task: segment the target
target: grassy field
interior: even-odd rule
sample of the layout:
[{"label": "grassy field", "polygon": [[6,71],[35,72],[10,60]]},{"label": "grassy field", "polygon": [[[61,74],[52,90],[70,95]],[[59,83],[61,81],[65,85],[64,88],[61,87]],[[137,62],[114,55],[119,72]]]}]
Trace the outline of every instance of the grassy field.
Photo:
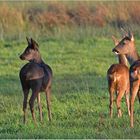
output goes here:
[{"label": "grassy field", "polygon": [[[32,120],[30,111],[28,106],[28,118],[26,126],[23,124],[22,117],[22,106],[23,96],[18,75],[20,68],[27,62],[19,60],[19,54],[23,51],[26,46],[26,40],[23,42],[1,42],[0,45],[1,50],[0,53],[0,120],[0,138],[78,138],[140,138],[140,122],[139,115],[140,113],[138,101],[135,102],[135,128],[131,130],[128,117],[124,97],[122,102],[123,118],[117,118],[116,106],[114,104],[114,115],[112,119],[109,118],[109,96],[107,88],[106,72],[111,64],[117,62],[117,60],[111,50],[115,46],[110,38],[100,38],[86,37],[81,40],[75,40],[67,39],[62,40],[58,39],[39,40],[40,49],[43,59],[52,67],[54,74],[52,93],[52,110],[53,120],[50,124],[48,121],[45,97],[45,93],[41,93],[41,100],[43,108],[43,122],[42,124],[38,121],[37,127],[35,127]],[[37,104],[35,104],[35,108],[36,116],[39,117],[38,115]],[[136,40],[137,46],[140,46],[140,40]]]}]

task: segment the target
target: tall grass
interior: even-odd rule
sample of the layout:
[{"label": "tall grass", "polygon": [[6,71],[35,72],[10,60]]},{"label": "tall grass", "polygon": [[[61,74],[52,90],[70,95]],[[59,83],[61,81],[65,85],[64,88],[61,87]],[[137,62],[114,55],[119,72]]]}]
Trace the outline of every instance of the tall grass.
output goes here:
[{"label": "tall grass", "polygon": [[[105,28],[111,28],[108,30],[115,30],[112,28],[117,28],[121,26],[127,26],[134,30],[139,26],[140,22],[140,2],[138,1],[132,2],[134,1],[127,1],[97,2],[93,1],[77,2],[60,2],[62,1],[56,2],[47,1],[45,2],[0,2],[0,40],[8,39],[17,40],[15,39],[21,40],[27,35],[37,37],[42,36],[46,37],[47,36],[57,36],[57,34],[63,34],[63,32],[69,34],[68,30],[73,30],[77,28],[83,28],[92,27],[99,36],[105,33]],[[140,34],[139,30],[137,30],[138,35]],[[106,36],[108,33],[106,31]],[[71,38],[73,35],[71,33]]]}]

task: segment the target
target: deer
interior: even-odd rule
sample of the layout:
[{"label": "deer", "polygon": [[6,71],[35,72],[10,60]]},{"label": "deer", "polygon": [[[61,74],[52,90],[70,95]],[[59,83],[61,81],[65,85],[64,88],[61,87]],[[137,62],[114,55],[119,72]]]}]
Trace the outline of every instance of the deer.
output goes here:
[{"label": "deer", "polygon": [[44,62],[39,51],[39,46],[37,42],[31,38],[26,37],[28,45],[27,46],[21,55],[19,56],[21,60],[25,60],[29,62],[28,63],[24,65],[21,69],[19,73],[20,80],[23,92],[24,97],[23,102],[23,119],[24,125],[26,122],[26,118],[27,102],[30,89],[31,89],[32,93],[32,94],[29,101],[30,110],[32,115],[32,118],[34,122],[35,125],[36,123],[36,119],[34,109],[34,103],[36,98],[37,98],[39,113],[41,123],[42,121],[42,108],[40,100],[40,92],[44,91],[46,95],[46,99],[47,105],[49,122],[52,118],[51,111],[50,102],[51,91],[52,77],[53,75],[51,67]]},{"label": "deer", "polygon": [[130,79],[130,127],[133,128],[134,126],[134,103],[136,96],[138,96],[139,102],[140,104],[140,71],[139,73],[140,65],[140,58],[138,53],[135,47],[135,43],[133,34],[129,29],[128,33],[126,30],[125,33],[126,33],[124,37],[122,39],[112,50],[116,55],[121,54],[125,55],[130,65],[129,73]]},{"label": "deer", "polygon": [[[126,103],[128,111],[128,115],[130,116],[130,112],[129,97],[129,89],[130,85],[129,80],[129,69],[127,65],[127,60],[125,55],[120,55],[122,54],[118,55],[117,55],[119,63],[117,64],[112,64],[109,68],[107,72],[108,86],[108,88],[110,96],[110,106],[109,104],[110,115],[111,119],[113,115],[113,107],[114,97],[114,93],[116,93],[116,99],[117,111],[118,117],[120,117],[122,116],[121,105],[121,100],[123,97],[125,93],[126,101]],[[112,38],[116,46],[118,43],[118,42],[114,36],[112,36]]]}]

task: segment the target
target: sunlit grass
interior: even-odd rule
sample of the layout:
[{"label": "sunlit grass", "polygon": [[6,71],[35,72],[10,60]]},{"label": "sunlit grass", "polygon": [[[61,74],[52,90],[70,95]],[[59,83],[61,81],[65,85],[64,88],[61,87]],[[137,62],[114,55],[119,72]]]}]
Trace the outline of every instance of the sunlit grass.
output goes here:
[{"label": "sunlit grass", "polygon": [[[51,123],[48,122],[45,94],[41,92],[41,99],[43,110],[43,124],[40,123],[38,114],[37,103],[35,103],[35,111],[38,122],[36,128],[34,125],[32,120],[30,111],[28,105],[28,116],[26,125],[23,124],[22,115],[22,106],[23,96],[18,75],[20,68],[27,62],[19,60],[19,54],[23,51],[26,46],[26,40],[22,43],[11,42],[7,43],[5,42],[1,43],[0,62],[1,65],[0,70],[0,119],[0,138],[140,138],[139,127],[140,120],[139,119],[139,105],[137,100],[135,104],[135,125],[134,129],[130,129],[129,119],[124,98],[122,102],[123,118],[117,118],[116,106],[114,104],[114,112],[112,120],[109,117],[109,97],[107,87],[106,72],[110,65],[116,62],[116,59],[114,55],[111,51],[114,45],[111,39],[91,37],[88,38],[83,38],[82,42],[67,39],[61,40],[58,39],[54,40],[38,41],[43,59],[47,63],[52,67],[54,75],[52,90],[52,113],[53,119]],[[139,46],[139,39],[136,46]]]}]

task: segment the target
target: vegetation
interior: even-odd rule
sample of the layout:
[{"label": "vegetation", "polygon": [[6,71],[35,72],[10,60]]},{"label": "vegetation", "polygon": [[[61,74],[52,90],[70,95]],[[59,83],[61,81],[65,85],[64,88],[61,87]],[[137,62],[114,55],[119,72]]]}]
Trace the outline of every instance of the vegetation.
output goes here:
[{"label": "vegetation", "polygon": [[[85,2],[85,4],[72,2],[52,2],[31,2],[11,2],[1,3],[0,8],[0,20],[1,26],[0,30],[1,40],[0,45],[1,49],[0,54],[0,103],[0,138],[123,138],[140,138],[139,127],[140,122],[139,115],[140,113],[138,101],[135,102],[135,128],[131,130],[124,98],[122,102],[123,118],[118,118],[116,109],[114,106],[114,114],[112,119],[109,118],[109,96],[107,88],[106,71],[112,63],[117,63],[114,55],[111,51],[114,45],[110,37],[112,34],[120,38],[120,31],[119,31],[116,17],[108,17],[110,14],[116,16],[117,12],[115,8],[116,4],[117,4],[120,14],[130,15],[129,11],[139,9],[139,2],[121,2],[122,4],[118,2],[113,2],[109,3],[105,2]],[[32,120],[30,111],[28,105],[28,118],[26,126],[23,124],[22,111],[22,105],[23,97],[20,83],[18,75],[20,68],[27,62],[19,60],[19,55],[27,45],[25,38],[25,36],[31,36],[36,39],[39,44],[41,53],[44,61],[52,67],[54,74],[52,93],[52,109],[53,121],[50,123],[48,122],[45,95],[41,92],[41,100],[43,108],[43,123],[38,122],[37,126],[35,127]],[[137,46],[140,45],[138,25],[140,24],[133,19],[135,15],[127,17],[127,20],[122,21],[119,23],[126,25],[131,25],[135,34],[136,40],[136,47],[140,50]],[[95,23],[94,20],[87,23],[87,15],[94,13],[106,14],[102,16],[103,24]],[[76,20],[68,18],[66,24],[61,24],[60,19],[65,22],[64,17],[68,17],[68,11],[74,12],[74,18],[78,15]],[[48,22],[49,18],[55,18],[57,14],[57,23],[52,26]],[[86,10],[79,16],[77,13],[78,9],[76,9],[82,5]],[[104,10],[104,9],[109,10],[113,9],[108,13],[98,11]],[[38,117],[38,111],[36,102],[35,107],[35,112]],[[128,10],[129,5],[136,7]],[[29,19],[31,14],[35,19],[33,20]],[[83,23],[79,25],[77,19]],[[120,12],[123,9],[126,13]]]},{"label": "vegetation", "polygon": [[[23,97],[18,75],[20,69],[26,62],[19,60],[18,53],[22,52],[26,45],[26,41],[20,44],[19,43],[1,44],[0,61],[1,65],[0,94],[0,138],[140,138],[139,131],[139,105],[137,100],[135,104],[135,128],[131,129],[124,99],[122,103],[123,117],[121,118],[117,118],[117,113],[114,106],[114,115],[113,119],[109,119],[109,97],[107,89],[106,71],[111,64],[116,62],[115,58],[111,51],[113,44],[112,40],[102,39],[86,38],[81,42],[54,40],[49,40],[46,42],[39,42],[42,56],[47,63],[52,66],[54,73],[52,96],[52,104],[53,120],[50,124],[47,119],[47,111],[46,107],[45,94],[41,93],[41,100],[43,107],[43,124],[38,123],[38,127],[34,127],[29,108],[28,109],[28,121],[26,125],[23,124],[22,119],[22,103]],[[35,112],[38,117],[37,103],[36,102]],[[137,44],[140,44],[139,40]]]},{"label": "vegetation", "polygon": [[41,2],[34,2],[0,2],[0,39],[3,40],[7,39],[12,40],[22,40],[27,35],[34,36],[35,38],[44,37],[44,38],[52,36],[57,36],[58,31],[60,35],[62,32],[66,32],[65,34],[66,36],[68,31],[75,30],[75,28],[88,28],[89,26],[95,29],[100,29],[95,33],[100,36],[105,33],[107,34],[110,33],[110,29],[112,30],[122,26],[127,26],[131,28],[136,33],[134,34],[140,35],[140,32],[137,30],[140,23],[140,1],[135,2],[131,1],[124,1],[100,2],[89,1],[81,2],[68,1],[64,2],[51,2],[47,1]]}]

